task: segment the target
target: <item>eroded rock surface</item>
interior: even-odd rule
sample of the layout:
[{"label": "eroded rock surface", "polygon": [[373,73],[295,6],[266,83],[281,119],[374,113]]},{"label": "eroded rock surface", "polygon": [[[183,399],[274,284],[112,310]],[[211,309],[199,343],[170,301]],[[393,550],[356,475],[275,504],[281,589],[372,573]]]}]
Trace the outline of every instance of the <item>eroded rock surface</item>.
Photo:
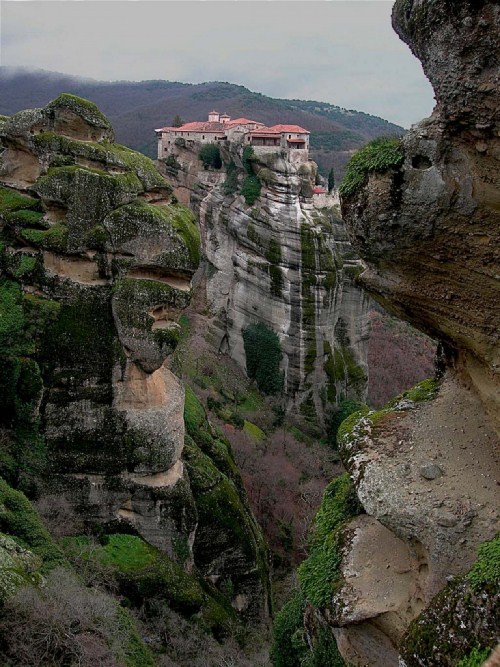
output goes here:
[{"label": "eroded rock surface", "polygon": [[[0,282],[1,340],[5,350],[0,397],[2,407],[0,473],[16,486],[53,504],[62,497],[89,526],[113,526],[115,530],[134,531],[190,572],[198,567],[196,551],[211,516],[201,516],[183,457],[185,433],[185,389],[169,367],[169,359],[180,337],[179,315],[191,299],[191,280],[200,260],[200,236],[191,212],[171,198],[171,188],[149,159],[113,142],[113,128],[93,104],[65,93],[45,108],[18,113],[0,123],[1,158],[0,169],[1,270]],[[232,469],[231,481],[216,466],[233,466],[230,450],[213,465],[235,500],[234,521],[251,529],[251,537],[230,535],[236,550],[239,537],[245,538],[245,561],[235,561],[230,553],[219,552],[219,582],[231,582],[232,597],[245,596],[245,602],[233,606],[251,618],[268,616],[268,586],[267,553],[259,530],[247,505],[237,469]],[[220,502],[230,502],[221,491]],[[225,536],[224,523],[216,528]]]},{"label": "eroded rock surface", "polygon": [[[278,335],[283,353],[284,390],[291,407],[295,405],[313,422],[324,426],[324,415],[328,405],[344,398],[363,399],[366,393],[366,344],[369,333],[368,300],[353,282],[360,269],[358,260],[352,250],[334,197],[327,197],[325,202],[315,204],[313,194],[317,166],[312,161],[284,152],[256,153],[249,158],[236,140],[220,147],[225,167],[221,172],[204,170],[198,158],[199,146],[173,145],[164,169],[174,184],[174,191],[179,200],[190,204],[199,219],[204,253],[207,259],[206,288],[208,307],[216,319],[211,334],[216,348],[229,353],[242,368],[246,367],[243,331],[251,324],[262,323]],[[260,183],[260,194],[251,205],[240,192],[250,172]]]}]

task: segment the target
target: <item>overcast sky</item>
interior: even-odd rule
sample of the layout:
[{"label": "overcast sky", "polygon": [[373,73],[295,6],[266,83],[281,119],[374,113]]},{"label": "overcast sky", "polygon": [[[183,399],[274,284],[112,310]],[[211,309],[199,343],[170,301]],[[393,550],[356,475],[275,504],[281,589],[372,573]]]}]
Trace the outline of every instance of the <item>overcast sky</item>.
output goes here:
[{"label": "overcast sky", "polygon": [[195,83],[218,80],[244,85],[252,90],[276,97],[319,100],[381,116],[406,127],[431,113],[434,104],[432,89],[422,71],[420,64],[392,30],[390,20],[392,2],[384,0],[348,0],[200,1],[136,0],[24,1],[0,0],[1,24],[1,65],[37,68],[106,80],[162,79]]}]

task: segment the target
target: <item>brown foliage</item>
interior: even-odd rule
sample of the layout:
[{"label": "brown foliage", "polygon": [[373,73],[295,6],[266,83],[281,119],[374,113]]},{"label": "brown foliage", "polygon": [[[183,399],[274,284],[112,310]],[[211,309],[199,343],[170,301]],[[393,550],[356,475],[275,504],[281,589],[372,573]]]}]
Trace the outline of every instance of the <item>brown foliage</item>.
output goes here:
[{"label": "brown foliage", "polygon": [[369,375],[368,396],[368,403],[371,407],[378,408],[382,406],[390,399],[415,385],[420,381],[434,375],[434,358],[436,350],[436,342],[404,322],[400,321],[384,312],[372,310],[370,314],[372,325],[372,333],[369,341],[368,356]]}]

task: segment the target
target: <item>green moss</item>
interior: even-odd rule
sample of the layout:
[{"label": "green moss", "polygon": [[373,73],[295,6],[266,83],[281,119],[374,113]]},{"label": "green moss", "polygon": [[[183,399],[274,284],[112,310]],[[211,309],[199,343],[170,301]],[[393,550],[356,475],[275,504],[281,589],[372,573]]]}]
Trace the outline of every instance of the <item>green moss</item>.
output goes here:
[{"label": "green moss", "polygon": [[334,592],[342,584],[342,577],[340,573],[340,567],[342,559],[342,530],[349,519],[361,513],[362,509],[349,476],[347,472],[331,482],[325,490],[321,507],[315,518],[309,549],[309,556],[300,566],[298,572],[301,590],[307,600],[317,607],[321,608],[328,605]]},{"label": "green moss", "polygon": [[102,164],[107,168],[116,167],[122,168],[135,173],[139,179],[144,189],[160,188],[171,192],[171,188],[157,170],[153,161],[144,155],[121,145],[107,141],[98,142],[78,141],[50,132],[45,132],[33,137],[34,149],[43,154],[50,154],[57,153],[68,156],[82,158]]},{"label": "green moss", "polygon": [[204,409],[197,397],[189,385],[186,385],[185,390],[186,390],[184,410],[184,418],[187,431],[192,438],[196,438],[200,429],[205,423],[206,417]]},{"label": "green moss", "polygon": [[35,211],[41,211],[41,204],[40,200],[20,194],[16,191],[4,187],[0,187],[0,214],[4,214],[27,209],[32,209]]},{"label": "green moss", "polygon": [[211,458],[202,452],[202,451],[188,434],[185,439],[185,445],[183,453],[183,457],[187,464],[191,486],[194,494],[203,493],[215,487],[222,479],[222,475],[213,462]]},{"label": "green moss", "polygon": [[26,241],[34,246],[49,250],[53,250],[59,252],[64,252],[67,250],[68,238],[68,229],[66,225],[61,223],[59,223],[46,230],[32,229],[23,229],[21,232],[21,237]]},{"label": "green moss", "polygon": [[12,258],[12,265],[9,267],[16,278],[21,278],[31,274],[34,270],[36,266],[37,262],[37,258],[31,255],[20,253],[16,253]]},{"label": "green moss", "polygon": [[339,189],[339,193],[343,197],[351,196],[363,186],[369,173],[383,173],[390,169],[397,169],[402,165],[404,157],[399,139],[387,138],[377,138],[372,141],[354,155],[349,162],[346,168],[345,174]]},{"label": "green moss", "polygon": [[69,93],[61,93],[58,97],[49,103],[46,108],[49,110],[54,109],[66,108],[78,115],[82,117],[88,122],[99,127],[111,130],[112,126],[106,117],[93,102]]},{"label": "green moss", "polygon": [[171,223],[181,236],[189,250],[190,257],[193,265],[197,267],[200,260],[200,253],[201,243],[199,230],[196,224],[194,215],[185,207],[179,205],[173,206],[175,213],[171,220]]},{"label": "green moss", "polygon": [[112,245],[116,248],[132,240],[146,236],[154,237],[160,232],[172,238],[171,247],[166,246],[165,252],[159,260],[166,268],[189,269],[194,269],[198,267],[200,256],[200,240],[199,231],[192,213],[182,205],[153,205],[140,201],[136,201],[113,210],[106,218],[104,224],[110,235]]},{"label": "green moss", "polygon": [[489,648],[482,649],[475,647],[468,655],[460,660],[456,665],[456,667],[481,667],[491,653],[491,649]]},{"label": "green moss", "polygon": [[435,379],[426,379],[416,385],[402,394],[403,399],[415,402],[420,402],[434,399],[438,392],[440,385],[440,381]]},{"label": "green moss", "polygon": [[42,387],[39,364],[29,357],[37,352],[46,332],[47,327],[56,315],[57,307],[51,302],[29,295],[23,296],[20,284],[3,278],[0,282],[0,347],[2,351],[0,358],[0,425],[12,430],[13,437],[4,439],[0,452],[0,472],[11,483],[30,493],[34,491],[33,487],[34,479],[45,461],[45,444],[40,432],[38,410]]},{"label": "green moss", "polygon": [[43,222],[44,214],[41,212],[28,209],[22,209],[6,214],[5,218],[8,224],[23,227],[38,227],[36,226],[46,227]]},{"label": "green moss", "polygon": [[173,608],[189,618],[196,620],[209,630],[223,629],[235,618],[231,608],[222,601],[213,597],[208,591],[204,582],[195,575],[188,574],[164,553],[133,535],[114,534],[109,536],[106,544],[100,545],[91,542],[87,536],[63,538],[63,547],[70,560],[83,560],[104,568],[115,575],[120,591],[135,606],[139,607],[145,605],[148,614],[148,606],[153,599],[163,599]]},{"label": "green moss", "polygon": [[263,243],[261,236],[256,232],[255,227],[252,223],[249,223],[247,227],[246,234],[248,239],[253,243],[260,247],[264,244]]},{"label": "green moss", "polygon": [[149,313],[150,310],[161,305],[167,305],[174,310],[181,310],[188,305],[190,298],[190,293],[186,291],[180,291],[163,282],[155,280],[122,278],[116,281],[113,287],[114,310],[123,327],[129,327],[136,337],[144,337],[150,342],[156,342],[162,346],[161,353],[165,356],[172,353],[179,339],[180,331],[166,330],[162,332],[158,330],[152,330],[154,319]]},{"label": "green moss", "polygon": [[45,572],[57,566],[65,563],[64,557],[45,528],[40,518],[26,497],[22,492],[13,489],[0,477],[0,532],[12,536],[20,545],[28,549],[41,558],[43,562],[42,571]]},{"label": "green moss", "polygon": [[257,442],[261,442],[261,441],[265,440],[266,436],[264,432],[256,425],[246,420],[244,422],[243,431],[253,440]]},{"label": "green moss", "polygon": [[39,585],[43,581],[39,571],[42,564],[42,560],[30,551],[23,548],[11,537],[0,533],[0,604],[4,603],[20,586],[33,585]]},{"label": "green moss", "polygon": [[497,586],[500,581],[500,535],[497,535],[494,539],[488,542],[481,544],[478,551],[478,557],[473,567],[468,574],[467,577],[471,584],[472,588],[476,591],[488,585]]}]

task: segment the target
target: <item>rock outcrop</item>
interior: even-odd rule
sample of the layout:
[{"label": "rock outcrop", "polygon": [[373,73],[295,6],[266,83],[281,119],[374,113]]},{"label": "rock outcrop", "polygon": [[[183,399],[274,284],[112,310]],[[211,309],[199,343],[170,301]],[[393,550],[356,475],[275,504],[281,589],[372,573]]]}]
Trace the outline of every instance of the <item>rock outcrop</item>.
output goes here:
[{"label": "rock outcrop", "polygon": [[[322,205],[314,203],[313,190],[317,168],[314,162],[286,151],[262,152],[232,141],[220,146],[224,167],[222,171],[204,169],[198,157],[199,145],[190,146],[178,141],[162,165],[174,185],[174,192],[181,201],[188,203],[198,216],[207,268],[205,280],[208,306],[217,321],[211,333],[216,348],[229,353],[243,369],[247,366],[243,333],[250,324],[261,323],[278,335],[283,355],[281,367],[284,375],[284,390],[290,408],[292,404],[313,422],[324,425],[324,417],[328,404],[334,404],[343,398],[363,399],[366,392],[366,343],[369,331],[367,314],[368,300],[354,282],[360,266],[347,238],[334,197],[326,197]],[[258,189],[253,196],[244,194],[249,181]]]},{"label": "rock outcrop", "polygon": [[[198,542],[211,521],[233,544],[230,552],[219,551],[214,586],[232,581],[230,600],[243,615],[265,618],[268,612],[268,581],[266,553],[262,536],[252,516],[232,456],[221,438],[207,429],[203,443],[222,448],[216,461],[205,455],[223,482],[218,501],[232,503],[239,532],[201,512],[190,478],[198,472],[184,462],[185,416],[185,389],[168,365],[180,335],[179,315],[191,299],[191,279],[200,261],[199,233],[192,213],[171,198],[171,188],[149,159],[113,142],[112,126],[93,104],[65,93],[44,108],[19,113],[1,122],[0,215],[2,230],[1,322],[0,332],[4,348],[2,372],[2,444],[0,472],[11,483],[36,497],[68,501],[76,518],[90,526],[112,527],[115,532],[133,531],[187,571],[212,576],[198,556]],[[238,549],[244,550],[245,559],[233,558]]]},{"label": "rock outcrop", "polygon": [[500,406],[498,246],[500,225],[499,116],[500,5],[494,2],[450,2],[446,0],[397,0],[393,12],[394,28],[419,58],[436,91],[437,106],[432,116],[411,129],[398,146],[398,141],[375,142],[352,162],[343,191],[342,210],[354,248],[368,265],[359,280],[384,307],[441,341],[441,380],[425,382],[389,403],[380,412],[364,411],[350,417],[339,429],[340,452],[365,513],[332,528],[323,541],[323,549],[337,546],[328,577],[329,593],[315,601],[309,575],[313,565],[306,565],[302,579],[310,604],[306,611],[306,628],[312,645],[322,627],[333,633],[342,656],[349,664],[383,666],[444,666],[480,664],[498,640],[500,562],[498,549],[500,460],[498,439]]}]

